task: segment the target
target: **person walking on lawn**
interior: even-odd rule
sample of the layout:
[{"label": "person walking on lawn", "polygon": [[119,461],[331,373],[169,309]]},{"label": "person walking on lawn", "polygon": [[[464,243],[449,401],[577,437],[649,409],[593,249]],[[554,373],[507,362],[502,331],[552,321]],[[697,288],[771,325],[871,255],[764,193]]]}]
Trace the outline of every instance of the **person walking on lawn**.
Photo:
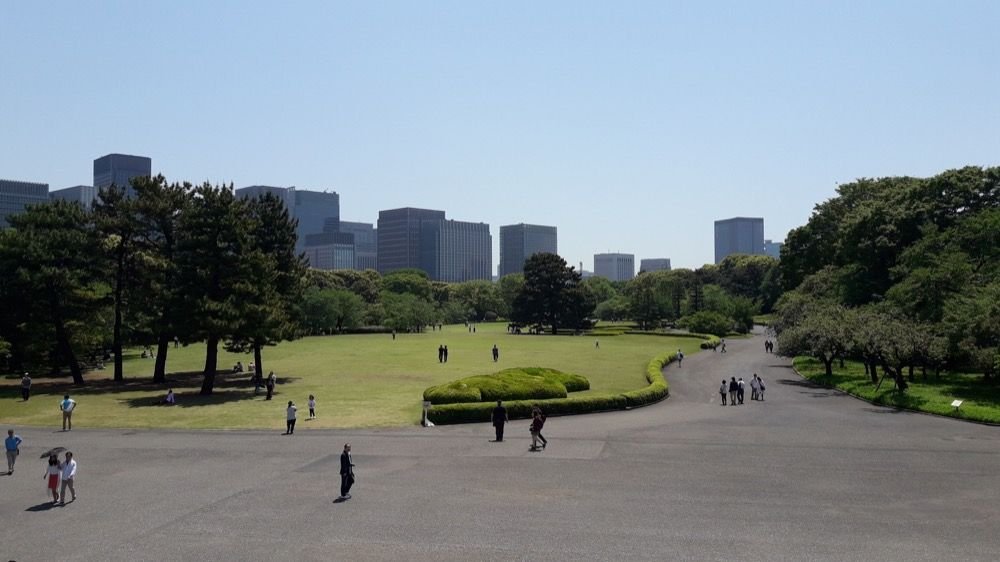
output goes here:
[{"label": "person walking on lawn", "polygon": [[272,370],[267,378],[266,385],[266,400],[271,400],[275,389],[276,381],[276,377]]},{"label": "person walking on lawn", "polygon": [[31,378],[28,372],[25,372],[21,380],[21,392],[23,401],[28,401],[30,397],[30,393],[32,382]]},{"label": "person walking on lawn", "polygon": [[343,501],[351,498],[350,490],[355,480],[354,471],[354,465],[351,453],[351,446],[348,442],[344,447],[340,460],[341,490],[339,499]]},{"label": "person walking on lawn", "polygon": [[495,442],[502,442],[504,433],[504,425],[509,421],[507,411],[503,406],[501,400],[497,400],[497,405],[492,412],[492,423],[495,429]]}]

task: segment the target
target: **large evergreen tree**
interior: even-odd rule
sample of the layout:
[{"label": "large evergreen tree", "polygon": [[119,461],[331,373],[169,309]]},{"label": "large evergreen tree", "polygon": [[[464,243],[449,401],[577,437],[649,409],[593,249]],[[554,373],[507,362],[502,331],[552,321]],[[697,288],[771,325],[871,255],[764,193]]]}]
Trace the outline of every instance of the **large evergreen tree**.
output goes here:
[{"label": "large evergreen tree", "polygon": [[559,255],[548,253],[537,253],[528,258],[524,265],[524,287],[515,299],[512,308],[512,320],[522,324],[549,327],[554,335],[560,327],[585,328],[596,304],[592,295],[581,283],[581,274],[571,267]]}]

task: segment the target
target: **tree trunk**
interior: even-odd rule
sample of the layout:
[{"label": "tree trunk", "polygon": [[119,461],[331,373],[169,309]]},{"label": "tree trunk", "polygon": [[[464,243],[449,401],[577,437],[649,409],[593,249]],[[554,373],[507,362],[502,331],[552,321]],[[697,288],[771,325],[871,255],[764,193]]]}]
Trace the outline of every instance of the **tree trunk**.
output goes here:
[{"label": "tree trunk", "polygon": [[153,383],[165,383],[165,367],[167,355],[169,348],[170,336],[165,333],[161,333],[158,338],[157,351],[155,362],[153,378]]},{"label": "tree trunk", "polygon": [[258,380],[262,380],[262,374],[263,372],[261,356],[261,345],[257,342],[255,342],[253,352],[254,350],[255,372]]},{"label": "tree trunk", "polygon": [[215,376],[217,371],[218,349],[218,337],[212,336],[206,340],[206,359],[203,373],[204,379],[200,394],[207,396],[212,394],[214,387]]},{"label": "tree trunk", "polygon": [[839,366],[842,370],[844,367],[844,359],[841,355],[841,357],[839,357]]},{"label": "tree trunk", "polygon": [[112,348],[114,353],[114,374],[113,378],[116,384],[124,382],[123,368],[122,315],[122,298],[124,290],[124,256],[119,250],[119,255],[117,261],[117,270],[115,278],[114,299],[114,319]]},{"label": "tree trunk", "polygon": [[914,370],[914,366],[910,365],[909,367],[908,365],[908,378],[910,382],[915,382]]},{"label": "tree trunk", "polygon": [[60,354],[69,367],[75,385],[82,386],[85,384],[82,375],[82,371],[71,345],[67,331],[61,320],[57,319],[55,323],[55,327],[57,342],[57,347]]},{"label": "tree trunk", "polygon": [[877,365],[873,360],[869,365],[868,370],[873,384],[878,384],[879,380],[877,372]]},{"label": "tree trunk", "polygon": [[832,377],[832,370],[833,358],[828,358],[824,356],[820,358],[824,364],[825,368],[825,373],[827,377]]}]

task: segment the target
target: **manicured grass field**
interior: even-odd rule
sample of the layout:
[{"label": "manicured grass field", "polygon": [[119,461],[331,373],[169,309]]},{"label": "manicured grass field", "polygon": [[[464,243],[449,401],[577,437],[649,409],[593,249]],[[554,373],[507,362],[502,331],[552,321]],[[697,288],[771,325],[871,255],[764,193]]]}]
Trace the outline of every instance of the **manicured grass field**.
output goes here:
[{"label": "manicured grass field", "polygon": [[[886,378],[878,392],[861,363],[847,361],[843,370],[835,363],[832,378],[825,375],[825,370],[821,362],[811,358],[797,357],[794,362],[796,370],[807,378],[824,385],[829,385],[878,404],[900,407],[964,419],[1000,423],[1000,385],[984,380],[982,375],[942,373],[939,379],[930,373],[925,380],[918,372],[916,378],[905,393],[896,392],[892,380]],[[957,399],[964,401],[957,413],[950,403]]]},{"label": "manicured grass field", "polygon": [[[417,424],[420,418],[422,394],[425,388],[473,375],[490,374],[509,367],[546,367],[587,377],[592,389],[575,394],[633,391],[646,386],[645,368],[653,356],[680,348],[687,354],[698,352],[699,339],[621,335],[599,338],[600,348],[595,346],[595,337],[508,335],[503,324],[478,324],[476,333],[469,333],[464,326],[445,326],[442,332],[399,334],[394,342],[390,335],[350,335],[307,338],[263,349],[264,374],[273,369],[279,380],[274,400],[265,402],[263,394],[255,396],[248,374],[218,376],[213,397],[199,397],[205,346],[194,345],[168,351],[168,385],[151,385],[153,359],[141,359],[136,351],[125,356],[125,386],[111,385],[111,369],[85,374],[89,386],[77,389],[68,384],[68,377],[53,379],[36,376],[31,400],[22,403],[18,387],[19,377],[6,377],[0,384],[0,425],[61,425],[58,401],[68,391],[80,404],[74,414],[74,427],[194,428],[284,428],[286,401],[294,400],[299,409],[298,429],[313,427],[381,427]],[[222,353],[218,368],[227,370],[239,360],[246,366],[253,356]],[[176,392],[178,405],[171,407],[153,404],[164,396],[168,387]],[[308,394],[316,395],[318,420],[306,421]],[[448,364],[437,363],[437,347],[446,344],[450,351]],[[500,362],[493,363],[490,350],[495,343],[500,349]]]}]

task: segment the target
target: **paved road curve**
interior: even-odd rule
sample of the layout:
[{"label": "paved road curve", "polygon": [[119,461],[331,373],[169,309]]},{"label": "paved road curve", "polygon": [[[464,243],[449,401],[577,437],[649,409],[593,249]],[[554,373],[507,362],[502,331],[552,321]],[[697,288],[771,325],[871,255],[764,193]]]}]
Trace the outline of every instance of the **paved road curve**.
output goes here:
[{"label": "paved road curve", "polygon": [[[373,560],[384,559],[493,560],[666,559],[677,560],[997,560],[1000,556],[1000,429],[876,407],[804,382],[789,369],[787,361],[763,353],[761,338],[730,342],[728,354],[701,353],[666,369],[673,396],[666,401],[637,411],[550,419],[545,432],[552,444],[543,453],[528,453],[527,421],[516,422],[507,430],[508,442],[493,445],[488,424],[374,431],[308,431],[308,422],[291,438],[266,432],[21,431],[28,444],[13,476],[0,476],[0,557],[4,560]],[[44,446],[72,447],[79,461],[78,502],[48,509],[39,455]],[[749,376],[756,371],[767,381],[767,402],[719,407],[717,390],[722,377]],[[339,451],[346,440],[352,442],[359,474],[352,501],[337,505]],[[614,352],[610,338],[601,351]]]}]

